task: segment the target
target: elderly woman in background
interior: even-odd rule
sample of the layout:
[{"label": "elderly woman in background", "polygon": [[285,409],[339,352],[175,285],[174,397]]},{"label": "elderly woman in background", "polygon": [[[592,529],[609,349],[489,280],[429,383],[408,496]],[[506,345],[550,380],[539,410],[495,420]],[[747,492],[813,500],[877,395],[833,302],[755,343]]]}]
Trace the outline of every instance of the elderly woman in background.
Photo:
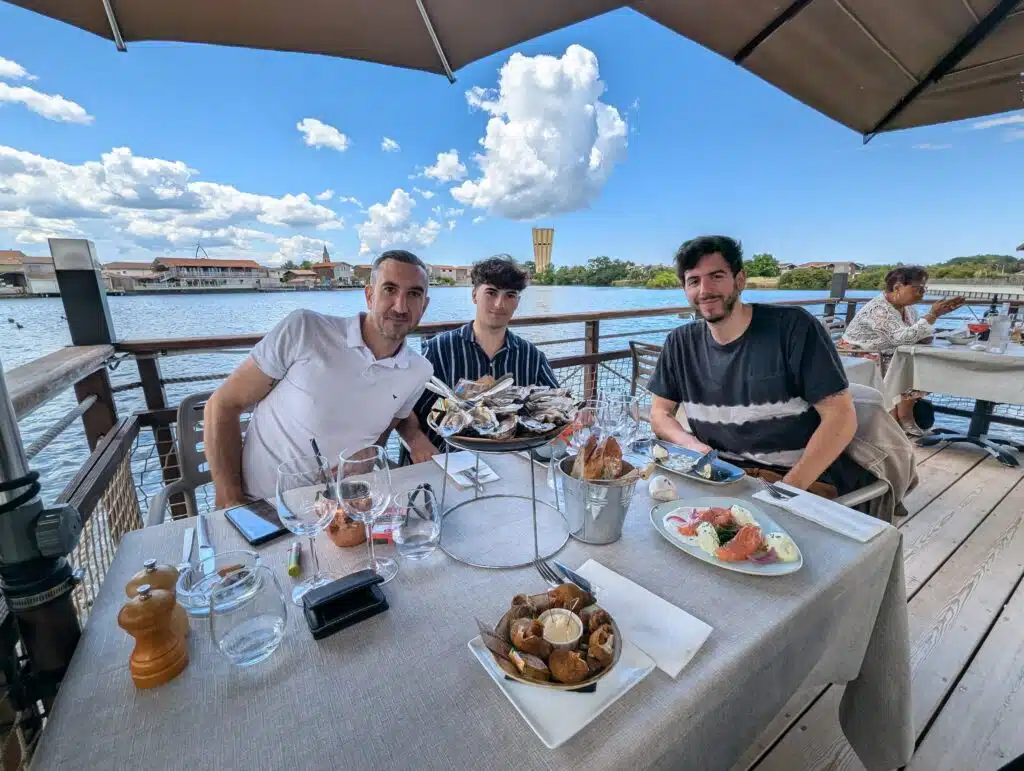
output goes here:
[{"label": "elderly woman in background", "polygon": [[[915,344],[929,339],[935,334],[934,325],[938,318],[959,308],[965,301],[961,296],[937,301],[923,317],[919,318],[914,306],[923,300],[928,275],[924,267],[904,266],[890,271],[885,278],[885,288],[881,294],[870,301],[857,314],[844,333],[838,347],[843,354],[871,358],[879,362],[884,376],[897,346]],[[894,416],[909,436],[921,436],[922,432],[914,418],[914,405],[925,393],[918,391],[907,391],[894,409]]]}]

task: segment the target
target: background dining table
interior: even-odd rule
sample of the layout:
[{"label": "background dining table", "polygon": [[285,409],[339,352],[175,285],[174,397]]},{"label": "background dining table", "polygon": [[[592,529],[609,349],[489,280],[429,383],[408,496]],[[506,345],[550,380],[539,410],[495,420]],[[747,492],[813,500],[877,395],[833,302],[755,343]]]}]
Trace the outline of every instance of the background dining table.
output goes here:
[{"label": "background dining table", "polygon": [[[384,588],[391,609],[318,642],[312,639],[301,613],[291,605],[283,645],[266,662],[244,669],[234,668],[214,647],[205,623],[192,621],[189,665],[179,677],[159,689],[135,690],[127,666],[133,640],[115,623],[126,583],[148,557],[176,564],[187,520],[176,521],[126,534],[98,597],[34,757],[34,770],[89,769],[437,769],[514,767],[518,769],[728,769],[801,686],[847,683],[838,719],[868,771],[900,767],[913,753],[908,630],[900,534],[890,526],[864,544],[773,507],[770,513],[800,545],[805,563],[797,573],[778,577],[742,575],[695,559],[665,540],[650,524],[651,500],[642,481],[632,499],[620,541],[599,547],[571,540],[556,558],[573,568],[592,558],[714,627],[703,647],[675,679],[657,669],[561,748],[546,750],[466,647],[477,633],[474,618],[496,621],[515,594],[546,589],[535,569],[487,570],[458,564],[439,550],[421,562],[402,561],[398,576]],[[529,459],[515,455],[486,458],[502,478],[487,490],[529,488]],[[321,537],[321,565],[340,574],[360,568],[366,546],[342,549]],[[749,501],[758,488],[748,478],[725,489],[678,480],[683,500],[725,494]],[[474,514],[494,526],[495,548],[516,548],[515,535],[501,526],[510,502],[492,502]],[[435,463],[394,469],[395,490],[428,481],[439,490],[441,471]],[[221,513],[210,515],[212,541],[218,550],[247,547]],[[285,568],[290,537],[260,547],[261,559],[287,583]],[[543,468],[538,466],[538,494],[551,501]],[[448,488],[449,504],[473,494]],[[549,523],[558,515],[542,506],[541,518]]]}]

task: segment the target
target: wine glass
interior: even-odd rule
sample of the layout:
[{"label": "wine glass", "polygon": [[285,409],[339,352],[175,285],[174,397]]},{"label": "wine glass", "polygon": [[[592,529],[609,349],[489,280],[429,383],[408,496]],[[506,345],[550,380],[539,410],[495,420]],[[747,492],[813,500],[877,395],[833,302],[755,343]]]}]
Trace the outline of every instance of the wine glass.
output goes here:
[{"label": "wine glass", "polygon": [[210,631],[215,645],[234,665],[242,667],[253,665],[271,656],[280,644],[285,632],[287,616],[286,597],[277,576],[267,566],[253,565],[230,572],[219,580],[210,592]]},{"label": "wine glass", "polygon": [[383,583],[387,583],[398,573],[398,563],[392,558],[377,558],[374,553],[372,531],[373,523],[387,510],[391,497],[391,486],[390,471],[385,450],[381,446],[371,445],[341,452],[337,473],[338,500],[345,514],[351,518],[363,522],[365,526],[369,560],[369,568],[383,578]]},{"label": "wine glass", "polygon": [[441,533],[441,523],[440,508],[429,484],[422,484],[416,488],[396,493],[392,504],[398,516],[393,535],[398,554],[405,559],[420,560],[432,554],[439,545]]},{"label": "wine glass", "polygon": [[321,572],[313,538],[325,529],[337,513],[337,503],[330,471],[325,466],[320,456],[307,456],[283,463],[278,467],[277,490],[277,507],[280,518],[285,527],[296,535],[308,537],[313,567],[313,575],[295,586],[292,592],[292,602],[301,606],[302,596],[312,589],[327,584],[336,577]]},{"label": "wine glass", "polygon": [[599,433],[600,426],[598,417],[599,409],[597,402],[588,402],[577,410],[573,423],[572,431],[569,440],[569,454],[577,455],[593,434]]}]

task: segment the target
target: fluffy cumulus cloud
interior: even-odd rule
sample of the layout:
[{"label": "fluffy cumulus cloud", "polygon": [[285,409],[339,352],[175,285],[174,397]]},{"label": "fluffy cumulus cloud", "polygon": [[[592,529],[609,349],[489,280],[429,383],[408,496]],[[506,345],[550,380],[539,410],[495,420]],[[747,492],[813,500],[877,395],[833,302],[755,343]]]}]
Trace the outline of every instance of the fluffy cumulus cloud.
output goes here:
[{"label": "fluffy cumulus cloud", "polygon": [[606,88],[600,78],[597,56],[583,46],[571,45],[562,57],[512,55],[500,72],[497,90],[474,88],[466,93],[470,106],[489,114],[485,136],[479,141],[483,151],[473,157],[480,173],[450,191],[459,203],[512,219],[525,220],[583,209],[597,197],[615,165],[626,155],[628,128],[618,109],[600,100]]},{"label": "fluffy cumulus cloud", "polygon": [[279,229],[337,230],[344,222],[333,210],[313,201],[307,194],[272,196],[242,191],[231,185],[197,179],[198,172],[183,162],[137,156],[128,148],[114,148],[97,159],[76,165],[0,145],[0,233],[12,233],[20,243],[34,243],[56,235],[76,235],[119,242],[127,251],[136,248],[155,250],[177,249],[201,241],[206,248],[229,247],[238,250],[263,250],[278,247]]},{"label": "fluffy cumulus cloud", "polygon": [[321,201],[330,201],[334,196],[336,192],[332,189],[328,188],[323,191],[315,196],[316,200]]},{"label": "fluffy cumulus cloud", "polygon": [[396,152],[400,151],[400,146],[398,142],[391,138],[387,137],[383,137],[381,144],[381,149],[385,152]]},{"label": "fluffy cumulus cloud", "polygon": [[415,187],[414,192],[418,194],[426,200],[429,200],[435,197],[436,193],[430,190],[426,190]]},{"label": "fluffy cumulus cloud", "polygon": [[466,178],[467,171],[466,166],[460,161],[458,152],[453,149],[446,152],[438,153],[435,164],[426,168],[423,173],[427,177],[440,182],[452,182]]},{"label": "fluffy cumulus cloud", "polygon": [[289,260],[297,264],[306,260],[319,261],[322,255],[322,251],[326,246],[329,250],[334,245],[332,241],[319,239],[301,235],[295,235],[276,239],[277,251],[266,259],[267,264],[279,265]]},{"label": "fluffy cumulus cloud", "polygon": [[413,221],[413,212],[416,202],[408,192],[401,188],[396,188],[387,203],[375,203],[368,208],[366,221],[355,227],[360,239],[360,254],[375,254],[390,248],[428,246],[435,241],[441,229],[440,223],[431,218],[423,222]]},{"label": "fluffy cumulus cloud", "polygon": [[0,57],[0,106],[7,104],[20,105],[37,114],[52,121],[74,123],[87,125],[94,122],[94,118],[79,104],[60,95],[45,93],[24,85],[11,85],[6,81],[37,80],[17,62]]},{"label": "fluffy cumulus cloud", "polygon": [[324,147],[344,152],[348,149],[350,142],[349,138],[335,127],[314,118],[304,118],[296,124],[296,127],[303,136],[303,140],[307,146],[318,148]]}]

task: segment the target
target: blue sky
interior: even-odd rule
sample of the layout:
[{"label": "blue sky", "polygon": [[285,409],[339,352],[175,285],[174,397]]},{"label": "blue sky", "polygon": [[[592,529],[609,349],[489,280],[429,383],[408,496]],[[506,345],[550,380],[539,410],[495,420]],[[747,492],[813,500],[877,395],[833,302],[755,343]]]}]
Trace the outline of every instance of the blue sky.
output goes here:
[{"label": "blue sky", "polygon": [[[130,44],[128,54],[118,53],[110,42],[0,2],[0,247],[44,254],[46,235],[79,235],[96,240],[103,262],[192,255],[197,239],[214,256],[250,256],[265,262],[314,257],[326,240],[334,258],[363,263],[382,248],[405,245],[432,262],[464,264],[500,251],[530,258],[530,225],[555,226],[555,263],[579,263],[599,253],[643,263],[668,262],[679,242],[704,231],[741,237],[748,252],[771,251],[782,260],[849,259],[864,262],[933,262],[968,253],[1010,253],[1024,238],[1024,113],[985,129],[980,120],[881,135],[865,148],[858,136],[707,50],[628,10],[611,13],[483,60],[460,71],[455,86],[439,76],[332,58],[181,44]],[[520,129],[533,119],[559,137],[544,144],[542,164],[532,168],[515,154]],[[485,135],[492,146],[486,171],[474,158]],[[533,75],[547,67],[563,75],[550,88]],[[595,126],[591,108],[600,102],[606,125]],[[571,90],[569,74],[581,75],[585,88]],[[468,90],[503,88],[470,100]],[[398,142],[398,151],[382,150],[384,136]],[[314,128],[310,147],[298,125]]]}]

